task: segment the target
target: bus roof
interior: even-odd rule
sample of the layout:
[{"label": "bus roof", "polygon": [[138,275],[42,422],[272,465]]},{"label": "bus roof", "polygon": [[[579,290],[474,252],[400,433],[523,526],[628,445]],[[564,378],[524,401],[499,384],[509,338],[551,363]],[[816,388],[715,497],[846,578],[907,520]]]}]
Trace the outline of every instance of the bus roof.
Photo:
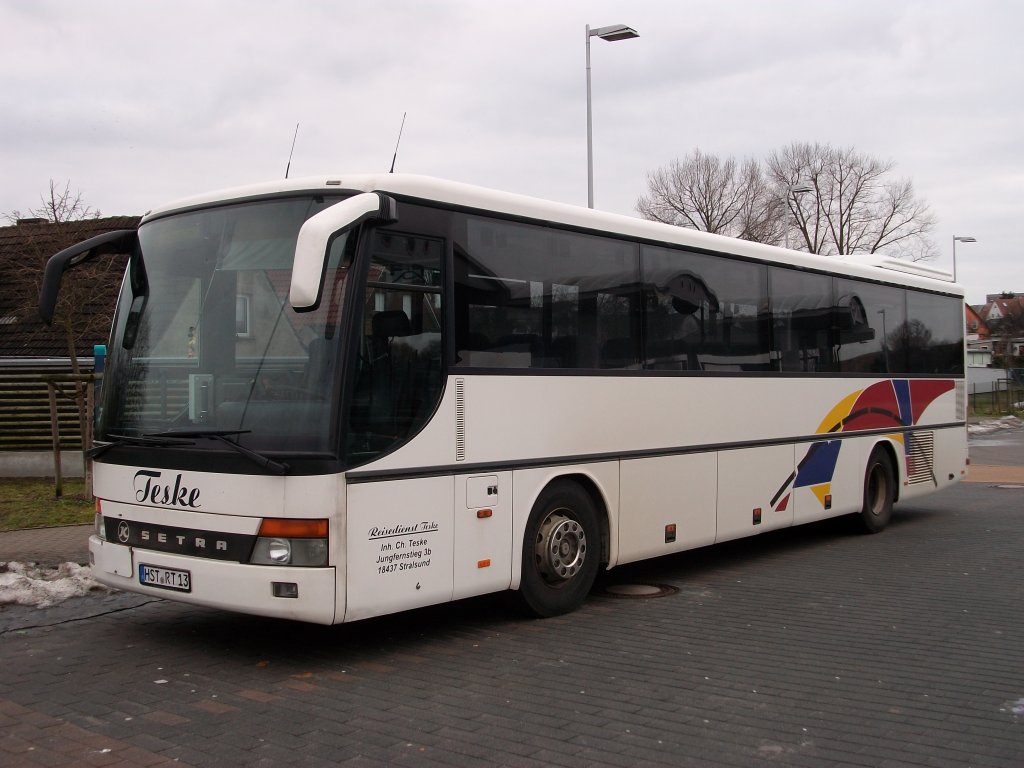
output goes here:
[{"label": "bus roof", "polygon": [[231,188],[190,197],[153,209],[143,217],[142,222],[174,213],[219,203],[238,202],[301,192],[381,192],[403,197],[496,213],[535,221],[556,223],[580,229],[618,234],[633,238],[729,254],[778,264],[894,283],[960,296],[964,295],[963,288],[953,282],[951,274],[941,269],[880,254],[857,254],[841,256],[822,256],[661,223],[432,177],[409,174],[343,174],[281,180]]}]

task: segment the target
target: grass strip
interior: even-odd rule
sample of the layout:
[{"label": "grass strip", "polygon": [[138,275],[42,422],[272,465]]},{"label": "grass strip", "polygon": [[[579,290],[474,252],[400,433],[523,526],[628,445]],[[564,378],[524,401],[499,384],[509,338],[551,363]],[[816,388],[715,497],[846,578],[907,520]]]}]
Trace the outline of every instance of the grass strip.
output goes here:
[{"label": "grass strip", "polygon": [[80,479],[63,479],[63,496],[57,499],[54,494],[54,483],[52,478],[3,478],[0,482],[0,531],[15,530],[63,525],[92,523],[94,516],[94,501],[85,494],[84,482]]}]

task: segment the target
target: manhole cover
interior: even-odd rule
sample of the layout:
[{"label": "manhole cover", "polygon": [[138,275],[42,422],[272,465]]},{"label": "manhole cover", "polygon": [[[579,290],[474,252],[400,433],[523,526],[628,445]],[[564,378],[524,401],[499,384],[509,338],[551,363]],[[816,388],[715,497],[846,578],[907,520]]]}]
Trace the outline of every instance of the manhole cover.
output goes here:
[{"label": "manhole cover", "polygon": [[604,591],[607,595],[614,597],[629,598],[655,598],[668,596],[677,592],[677,588],[668,585],[658,584],[614,584],[606,587]]}]

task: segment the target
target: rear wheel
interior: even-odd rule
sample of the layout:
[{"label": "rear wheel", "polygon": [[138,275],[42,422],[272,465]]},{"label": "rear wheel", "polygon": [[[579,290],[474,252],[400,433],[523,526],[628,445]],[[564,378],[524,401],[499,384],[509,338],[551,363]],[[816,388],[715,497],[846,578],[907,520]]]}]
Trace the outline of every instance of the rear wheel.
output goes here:
[{"label": "rear wheel", "polygon": [[523,543],[521,584],[518,594],[520,603],[528,612],[540,617],[549,617],[573,611],[583,603],[594,582],[598,568],[601,550],[597,513],[590,495],[577,484],[565,479],[550,484],[537,500],[526,527]]},{"label": "rear wheel", "polygon": [[876,533],[884,529],[890,521],[895,497],[895,474],[889,455],[885,449],[879,446],[871,452],[865,473],[863,504],[859,517],[865,532]]}]

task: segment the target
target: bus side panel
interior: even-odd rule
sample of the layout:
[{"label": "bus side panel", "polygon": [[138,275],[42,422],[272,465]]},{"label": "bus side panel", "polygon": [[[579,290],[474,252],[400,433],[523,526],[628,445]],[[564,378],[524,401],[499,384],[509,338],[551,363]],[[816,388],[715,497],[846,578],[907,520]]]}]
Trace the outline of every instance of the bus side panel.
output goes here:
[{"label": "bus side panel", "polygon": [[524,532],[535,502],[540,494],[547,485],[560,477],[571,476],[583,477],[596,488],[599,496],[598,516],[607,516],[609,533],[609,564],[617,562],[619,543],[619,462],[603,462],[601,463],[518,470],[513,473],[513,508],[511,588],[518,589],[521,581]]},{"label": "bus side panel", "polygon": [[966,426],[934,431],[934,454],[933,467],[937,487],[941,488],[965,478],[968,471],[968,456],[966,436]]},{"label": "bus side panel", "polygon": [[477,475],[457,475],[455,480],[454,535],[454,600],[508,589],[511,581],[512,541],[512,472],[506,471]]},{"label": "bus side panel", "polygon": [[792,504],[786,503],[785,496],[778,496],[780,478],[785,479],[792,474],[794,463],[794,445],[782,445],[725,451],[718,453],[718,521],[716,543],[792,525],[794,517]]},{"label": "bus side panel", "polygon": [[913,465],[914,472],[908,465],[908,473],[903,478],[903,486],[900,491],[900,500],[903,501],[922,496],[964,479],[968,472],[965,427],[958,426],[939,430],[921,430],[908,434],[908,440],[923,439],[926,446],[931,443],[931,450],[924,450],[924,456],[907,462]]},{"label": "bus side panel", "polygon": [[346,604],[345,621],[351,621],[451,600],[453,592],[453,533],[454,479],[450,476],[351,484],[347,485],[347,521]]},{"label": "bus side panel", "polygon": [[[885,440],[876,436],[839,440],[825,440],[815,443],[798,445],[796,475],[791,485],[795,511],[794,524],[801,524],[859,511],[863,501],[863,484],[867,458],[873,446]],[[895,450],[897,457],[902,450],[897,443]],[[899,477],[900,467],[894,466],[894,471]]]},{"label": "bus side panel", "polygon": [[[717,454],[711,452],[698,454],[621,461],[621,507],[629,513],[629,522],[621,526],[618,563],[630,562],[714,543],[716,532]],[[675,526],[671,533],[668,526]]]}]

